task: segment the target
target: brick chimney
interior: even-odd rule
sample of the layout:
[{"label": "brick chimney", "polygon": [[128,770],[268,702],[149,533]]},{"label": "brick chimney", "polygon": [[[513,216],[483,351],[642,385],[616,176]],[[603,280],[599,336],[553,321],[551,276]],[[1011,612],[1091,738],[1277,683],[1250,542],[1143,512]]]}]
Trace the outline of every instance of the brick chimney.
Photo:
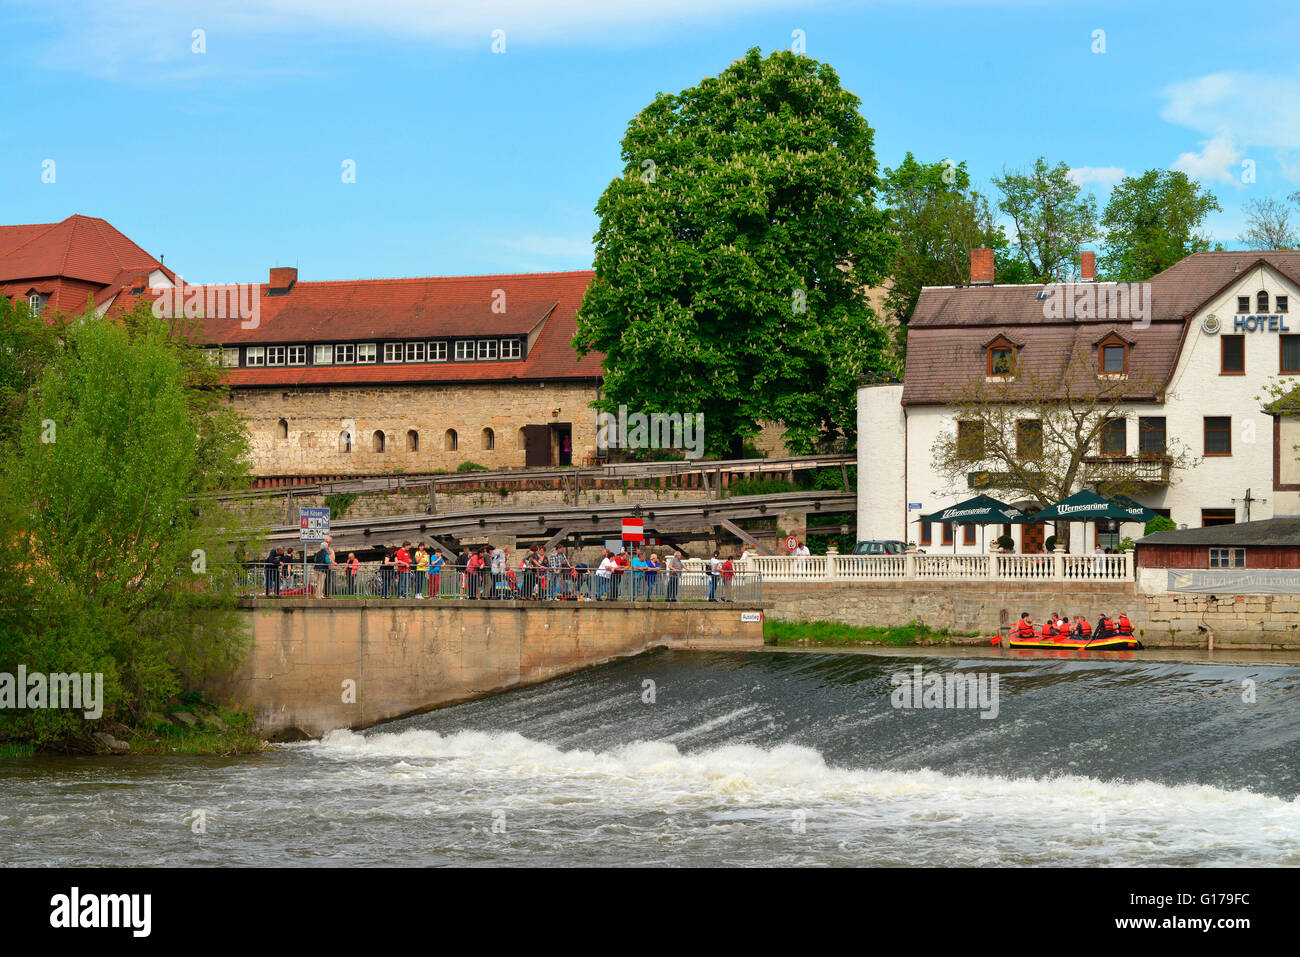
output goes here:
[{"label": "brick chimney", "polygon": [[274,289],[281,289],[286,290],[293,286],[297,280],[298,271],[296,267],[272,267],[269,271],[269,288]]},{"label": "brick chimney", "polygon": [[970,281],[971,285],[992,285],[994,281],[994,253],[992,249],[979,248],[971,250],[971,258]]},{"label": "brick chimney", "polygon": [[1081,282],[1095,282],[1095,253],[1091,251],[1084,251],[1081,255]]}]

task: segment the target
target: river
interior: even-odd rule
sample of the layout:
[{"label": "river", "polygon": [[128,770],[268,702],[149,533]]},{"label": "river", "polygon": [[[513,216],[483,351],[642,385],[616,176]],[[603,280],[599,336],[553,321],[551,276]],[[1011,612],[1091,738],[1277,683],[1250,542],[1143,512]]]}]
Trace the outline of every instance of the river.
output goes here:
[{"label": "river", "polygon": [[[1240,662],[1057,659],[940,653],[892,656],[815,653],[696,653],[659,651],[539,685],[390,723],[361,733],[346,732],[241,758],[43,758],[0,762],[0,862],[11,865],[1070,865],[1300,865],[1300,665]],[[981,718],[979,710],[894,708],[895,677],[918,666],[927,674],[970,673],[998,679],[997,717]]]}]

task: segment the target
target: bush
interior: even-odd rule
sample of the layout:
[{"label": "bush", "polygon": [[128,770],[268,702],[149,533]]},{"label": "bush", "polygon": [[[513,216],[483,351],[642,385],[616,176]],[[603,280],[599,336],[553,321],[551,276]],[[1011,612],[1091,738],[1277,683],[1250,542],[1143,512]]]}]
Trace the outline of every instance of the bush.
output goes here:
[{"label": "bush", "polygon": [[466,461],[457,466],[456,472],[488,471],[487,467],[471,461]]},{"label": "bush", "polygon": [[996,543],[999,548],[1009,552],[1014,548],[1014,539],[1009,535],[1002,535],[997,538]]},{"label": "bush", "polygon": [[1150,534],[1161,531],[1174,530],[1177,528],[1177,524],[1167,517],[1162,515],[1158,515],[1146,523],[1144,534]]}]

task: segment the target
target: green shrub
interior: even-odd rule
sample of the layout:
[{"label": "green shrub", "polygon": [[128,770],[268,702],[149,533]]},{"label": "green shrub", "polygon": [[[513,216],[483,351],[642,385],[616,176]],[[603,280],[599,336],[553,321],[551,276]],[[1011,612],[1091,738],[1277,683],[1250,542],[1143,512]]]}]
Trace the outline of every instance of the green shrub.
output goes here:
[{"label": "green shrub", "polygon": [[488,471],[487,467],[472,461],[466,461],[458,465],[456,471],[459,472]]},{"label": "green shrub", "polygon": [[1167,517],[1162,515],[1157,515],[1145,524],[1144,534],[1150,534],[1161,531],[1174,530],[1177,528],[1177,524]]}]

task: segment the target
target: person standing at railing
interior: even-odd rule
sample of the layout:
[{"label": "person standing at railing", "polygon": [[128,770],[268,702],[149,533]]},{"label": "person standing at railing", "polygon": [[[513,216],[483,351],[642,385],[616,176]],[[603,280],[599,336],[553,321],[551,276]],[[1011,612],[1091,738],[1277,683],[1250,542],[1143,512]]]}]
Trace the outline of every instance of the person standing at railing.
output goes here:
[{"label": "person standing at railing", "polygon": [[380,569],[380,586],[382,598],[388,598],[393,588],[393,579],[395,564],[395,557],[396,547],[387,545]]},{"label": "person standing at railing", "polygon": [[652,553],[647,564],[647,568],[645,572],[645,577],[647,597],[648,602],[654,600],[657,588],[657,581],[659,572],[662,567],[661,563],[657,554]]},{"label": "person standing at railing", "polygon": [[330,554],[327,542],[322,542],[318,550],[313,557],[313,580],[316,597],[329,597],[325,594],[330,562]]},{"label": "person standing at railing", "polygon": [[350,596],[355,597],[358,595],[358,578],[360,570],[360,564],[354,553],[350,552],[348,558],[345,568],[347,592]]},{"label": "person standing at railing", "polygon": [[485,566],[483,553],[481,549],[475,551],[471,554],[465,567],[466,583],[466,591],[468,599],[478,599],[480,590],[480,576]]},{"label": "person standing at railing", "polygon": [[597,600],[606,600],[618,566],[614,559],[612,552],[606,550],[596,573],[597,583]]},{"label": "person standing at railing", "polygon": [[708,577],[707,600],[711,602],[719,600],[719,586],[722,563],[716,549],[708,562]]},{"label": "person standing at railing", "polygon": [[642,554],[642,550],[638,548],[631,561],[631,588],[632,600],[636,600],[639,592],[645,590],[645,570],[649,567]]},{"label": "person standing at railing", "polygon": [[723,587],[723,601],[732,601],[732,580],[734,573],[734,564],[730,554],[722,563],[720,568]]},{"label": "person standing at railing", "polygon": [[1099,578],[1103,576],[1106,562],[1105,551],[1100,544],[1097,544],[1094,549],[1092,564],[1092,574],[1094,578]]},{"label": "person standing at railing", "polygon": [[399,598],[407,598],[409,593],[409,581],[411,565],[411,556],[409,550],[409,542],[404,542],[396,551],[394,557],[394,565],[397,576],[397,593]]},{"label": "person standing at railing", "polygon": [[445,560],[438,548],[433,548],[429,557],[428,580],[428,598],[438,597],[440,593],[440,581],[441,573]]},{"label": "person standing at railing", "polygon": [[685,568],[680,551],[675,551],[667,563],[667,575],[666,600],[670,602],[679,601],[681,578]]},{"label": "person standing at railing", "polygon": [[414,558],[415,570],[415,579],[414,598],[423,599],[427,583],[429,567],[429,558],[422,544],[417,546]]},{"label": "person standing at railing", "polygon": [[794,553],[796,559],[794,571],[800,573],[804,572],[807,564],[806,560],[811,554],[805,542],[799,540]]},{"label": "person standing at railing", "polygon": [[280,562],[283,552],[283,548],[272,548],[267,557],[264,570],[265,588],[265,597],[279,596],[279,578]]}]

